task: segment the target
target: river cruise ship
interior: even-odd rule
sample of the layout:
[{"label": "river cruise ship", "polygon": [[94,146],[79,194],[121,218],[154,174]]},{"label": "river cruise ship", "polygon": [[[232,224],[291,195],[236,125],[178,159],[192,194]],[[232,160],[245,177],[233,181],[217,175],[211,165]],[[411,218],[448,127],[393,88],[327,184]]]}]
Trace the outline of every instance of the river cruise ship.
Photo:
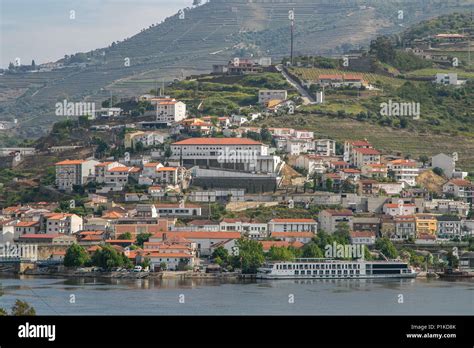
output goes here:
[{"label": "river cruise ship", "polygon": [[372,278],[376,279],[381,278],[415,278],[417,274],[406,262],[396,261],[374,261],[356,260],[352,261],[328,259],[316,259],[296,259],[292,261],[271,262],[258,269],[257,274],[257,278],[264,279],[365,279]]}]

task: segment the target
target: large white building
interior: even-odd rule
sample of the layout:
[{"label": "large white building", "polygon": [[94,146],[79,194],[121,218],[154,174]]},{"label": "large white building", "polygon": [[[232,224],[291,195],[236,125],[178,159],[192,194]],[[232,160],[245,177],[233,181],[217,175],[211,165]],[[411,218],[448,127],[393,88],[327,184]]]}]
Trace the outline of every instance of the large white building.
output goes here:
[{"label": "large white building", "polygon": [[395,179],[399,182],[404,182],[411,186],[416,186],[416,179],[419,174],[419,169],[417,164],[415,161],[400,159],[401,160],[396,160],[388,162],[387,166],[388,170],[392,171]]},{"label": "large white building", "polygon": [[152,99],[152,103],[156,104],[156,119],[157,123],[170,124],[186,119],[186,104],[173,98],[161,98],[159,99]]},{"label": "large white building", "polygon": [[181,164],[191,166],[200,166],[206,168],[219,168],[238,171],[251,172],[258,172],[273,173],[277,172],[281,161],[280,156],[268,155],[268,146],[254,140],[246,138],[191,138],[171,144],[172,155],[170,159],[182,162]]},{"label": "large white building", "polygon": [[68,191],[72,191],[74,185],[84,185],[95,176],[95,166],[100,162],[93,160],[65,160],[55,164],[56,168],[56,177],[55,181],[56,187],[60,190]]},{"label": "large white building", "polygon": [[311,232],[315,234],[317,231],[317,222],[312,219],[301,219],[303,218],[298,219],[292,218],[294,219],[286,218],[279,218],[277,219],[271,219],[268,224],[270,233],[279,232]]}]

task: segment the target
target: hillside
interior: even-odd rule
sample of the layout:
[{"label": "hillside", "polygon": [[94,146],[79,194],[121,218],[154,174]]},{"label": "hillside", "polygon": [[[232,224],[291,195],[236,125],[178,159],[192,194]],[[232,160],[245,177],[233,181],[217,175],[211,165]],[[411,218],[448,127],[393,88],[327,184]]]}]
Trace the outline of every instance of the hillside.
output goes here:
[{"label": "hillside", "polygon": [[[14,143],[23,138],[34,138],[44,133],[59,118],[53,114],[56,101],[102,101],[112,93],[122,97],[133,96],[151,89],[162,81],[168,81],[188,75],[211,71],[212,64],[224,63],[231,57],[268,56],[278,59],[288,54],[289,41],[288,28],[288,10],[294,7],[296,16],[296,54],[339,54],[345,50],[366,44],[377,35],[395,33],[417,22],[445,13],[470,11],[474,6],[470,0],[445,1],[431,0],[415,2],[408,0],[348,0],[336,3],[328,0],[282,0],[278,1],[214,0],[202,6],[185,10],[185,18],[171,17],[161,23],[153,24],[135,36],[114,43],[109,47],[75,55],[62,61],[70,67],[50,72],[7,74],[0,76],[0,121],[18,119],[19,125],[14,132],[0,132],[0,144]],[[404,12],[403,20],[398,19],[397,14],[401,8]],[[85,66],[71,67],[70,63],[84,63]],[[130,58],[130,66],[123,65],[126,58]]]}]

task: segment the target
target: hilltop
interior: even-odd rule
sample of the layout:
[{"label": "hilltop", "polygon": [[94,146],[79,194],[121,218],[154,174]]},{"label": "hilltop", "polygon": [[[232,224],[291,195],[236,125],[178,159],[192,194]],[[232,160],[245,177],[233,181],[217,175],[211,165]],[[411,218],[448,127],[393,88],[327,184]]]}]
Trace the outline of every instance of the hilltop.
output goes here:
[{"label": "hilltop", "polygon": [[[288,10],[294,7],[297,20],[295,36],[296,40],[295,50],[297,55],[312,54],[340,54],[347,50],[365,45],[378,35],[396,33],[417,22],[445,13],[470,11],[474,6],[469,0],[439,2],[434,0],[417,3],[406,0],[379,1],[371,0],[349,0],[337,3],[327,0],[267,1],[227,0],[214,0],[204,5],[184,10],[184,20],[175,15],[160,23],[154,23],[133,37],[112,43],[109,47],[68,56],[56,63],[63,65],[61,69],[0,75],[0,119],[7,121],[18,119],[18,127],[12,131],[0,133],[0,143],[11,144],[20,139],[32,139],[45,133],[58,118],[54,113],[54,103],[65,100],[98,102],[105,99],[112,93],[126,98],[157,87],[163,81],[169,81],[189,75],[209,72],[214,64],[221,64],[233,57],[268,56],[278,59],[288,54],[289,48]],[[398,17],[399,11],[403,11],[403,20]]]}]

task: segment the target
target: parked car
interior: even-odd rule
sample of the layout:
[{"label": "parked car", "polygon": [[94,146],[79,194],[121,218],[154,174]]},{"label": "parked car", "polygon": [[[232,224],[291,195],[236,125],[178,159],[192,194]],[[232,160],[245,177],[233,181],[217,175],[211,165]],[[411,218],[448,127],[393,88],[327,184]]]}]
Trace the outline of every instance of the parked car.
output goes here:
[{"label": "parked car", "polygon": [[133,272],[141,272],[143,268],[141,267],[143,266],[135,266],[133,270]]}]

